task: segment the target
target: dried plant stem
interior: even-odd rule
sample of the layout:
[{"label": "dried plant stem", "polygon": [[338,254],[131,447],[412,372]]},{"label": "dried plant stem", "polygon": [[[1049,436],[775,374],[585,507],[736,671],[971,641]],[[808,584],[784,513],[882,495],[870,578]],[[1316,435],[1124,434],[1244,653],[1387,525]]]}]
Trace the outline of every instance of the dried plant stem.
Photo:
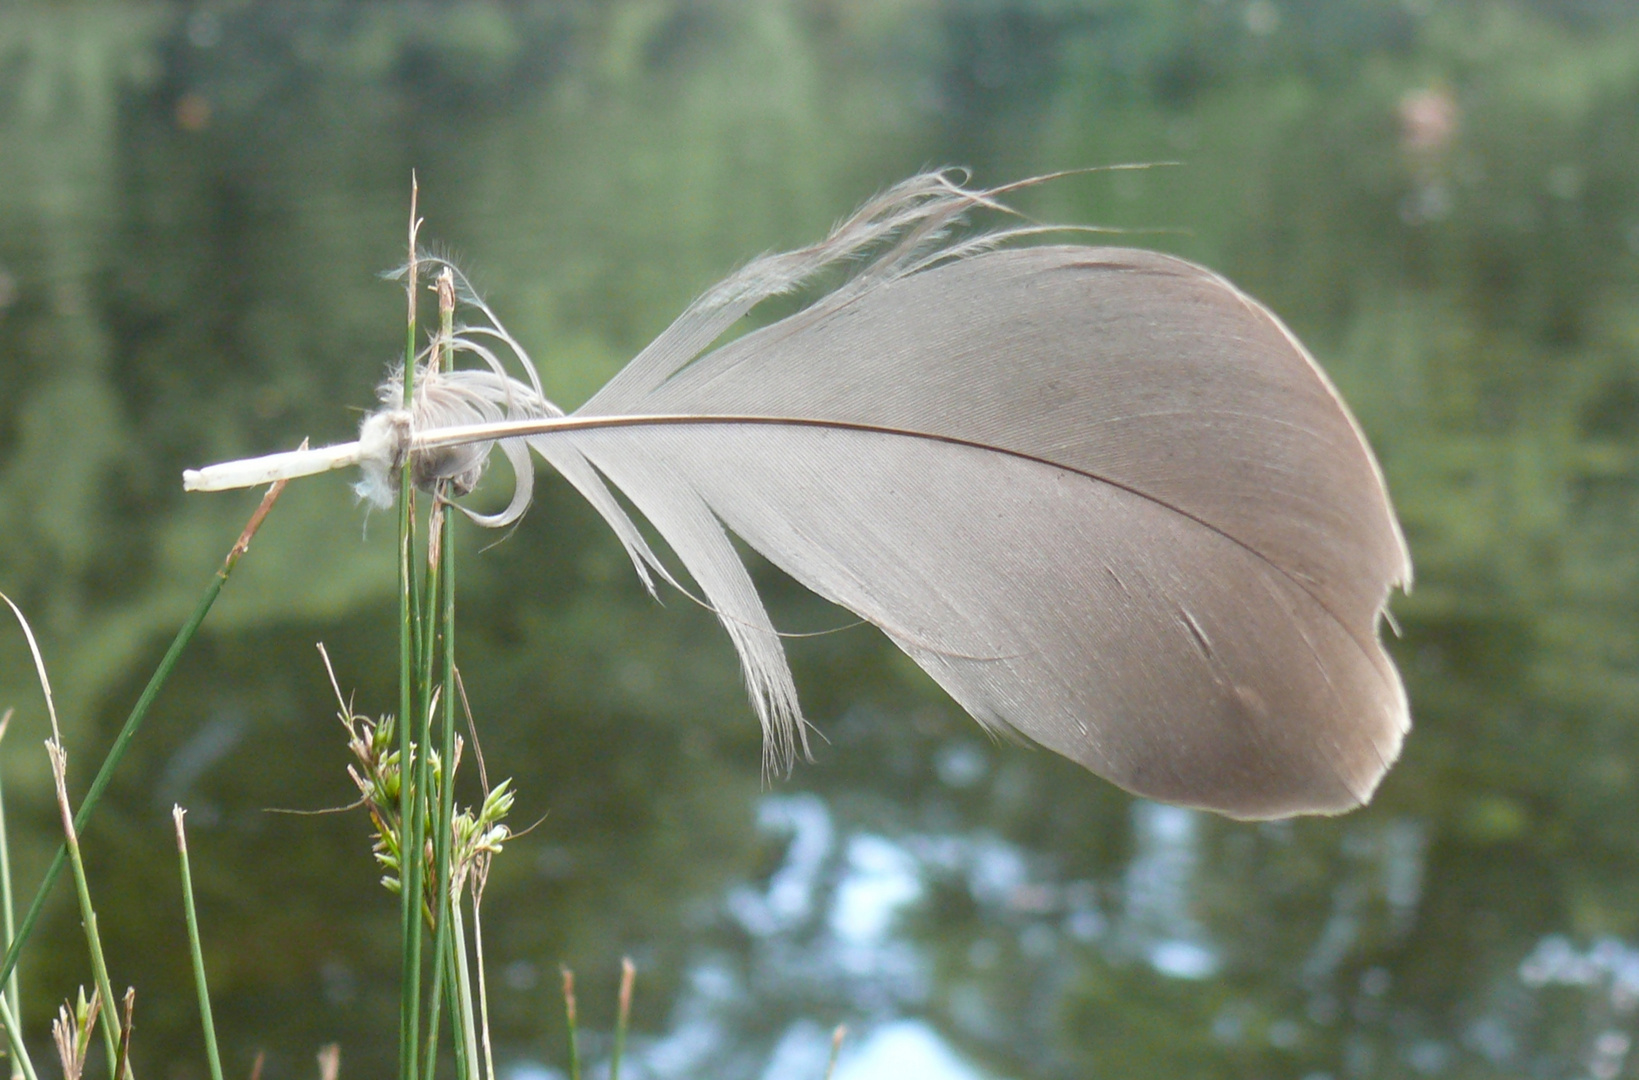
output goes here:
[{"label": "dried plant stem", "polygon": [[567,1024],[570,1071],[570,1080],[580,1080],[580,1062],[578,1042],[578,1013],[574,983],[574,976],[571,969],[565,966],[562,970],[562,981],[566,1020]]},{"label": "dried plant stem", "polygon": [[473,871],[472,897],[473,933],[473,947],[479,1010],[479,1022],[484,1065],[484,1080],[496,1080],[493,1056],[488,1004],[481,916],[481,907],[489,866],[489,856],[484,856]]},{"label": "dried plant stem", "polygon": [[[15,938],[15,915],[13,885],[9,854],[9,840],[4,807],[3,789],[0,789],[0,905],[3,909],[5,944],[8,949]],[[5,983],[3,997],[13,1016],[20,1016],[22,1011],[20,997],[19,971],[14,967]],[[14,712],[8,707],[0,718],[0,742],[2,742]],[[11,1077],[15,1080],[23,1076],[22,1062],[14,1055],[11,1066]]]},{"label": "dried plant stem", "polygon": [[635,976],[635,965],[629,957],[622,957],[622,971],[617,1004],[617,1018],[610,1064],[609,1080],[618,1080],[629,1023]]},{"label": "dried plant stem", "polygon": [[[271,486],[203,594],[189,618],[180,629],[134,706],[87,791],[73,820],[74,828],[81,833],[85,830],[115,770],[139,729],[154,701],[218,597],[223,587],[284,488],[286,482],[281,480]],[[47,899],[67,860],[68,851],[65,843],[58,848],[29,907],[7,949],[4,961],[0,963],[0,980],[9,980],[16,967],[21,950],[33,931]]]},{"label": "dried plant stem", "polygon": [[[401,469],[400,512],[398,532],[400,612],[400,862],[402,963],[400,1017],[400,1080],[416,1080],[420,999],[421,948],[421,843],[418,827],[420,795],[417,789],[413,738],[415,710],[416,608],[413,593],[415,573],[413,558],[413,487],[409,468]],[[409,259],[406,270],[407,316],[405,365],[402,379],[405,409],[413,403],[417,325],[417,235],[420,222],[417,216],[417,185],[413,173],[408,241]]]},{"label": "dried plant stem", "polygon": [[211,1080],[223,1080],[223,1076],[214,1026],[192,886],[190,866],[184,824],[185,810],[179,805],[172,808],[178,849],[186,921],[204,1039]]},{"label": "dried plant stem", "polygon": [[[96,987],[103,1002],[110,1003],[114,1001],[98,928],[97,918],[91,899],[66,786],[66,753],[54,737],[46,743],[54,777],[59,808]],[[104,1022],[101,1028],[108,1062],[109,1076],[118,1077],[118,1047],[121,1026],[111,1006],[104,1010]]]},{"label": "dried plant stem", "polygon": [[134,987],[128,987],[122,1002],[123,1020],[119,1045],[117,1066],[115,1076],[126,1078],[131,1077],[130,1060],[130,1047],[134,1026],[134,1008],[135,992]]},{"label": "dried plant stem", "polygon": [[825,1075],[825,1080],[831,1080],[835,1071],[841,1049],[847,1033],[846,1025],[838,1025],[833,1032],[828,1063]]},{"label": "dried plant stem", "polygon": [[77,1003],[64,1002],[58,1009],[57,1016],[51,1025],[52,1036],[57,1050],[64,1080],[82,1080],[91,1033],[103,1008],[100,992],[94,991],[89,1003],[85,1000],[82,986]]}]

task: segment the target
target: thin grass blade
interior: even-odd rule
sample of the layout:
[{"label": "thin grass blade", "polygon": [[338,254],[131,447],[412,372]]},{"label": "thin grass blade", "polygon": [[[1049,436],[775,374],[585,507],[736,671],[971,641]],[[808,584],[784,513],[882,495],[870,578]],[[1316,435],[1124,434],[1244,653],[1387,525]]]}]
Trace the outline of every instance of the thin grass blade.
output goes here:
[{"label": "thin grass blade", "polygon": [[184,822],[185,810],[179,805],[172,808],[178,850],[186,923],[207,1058],[211,1080],[224,1080],[214,1025],[192,885],[190,864]]}]

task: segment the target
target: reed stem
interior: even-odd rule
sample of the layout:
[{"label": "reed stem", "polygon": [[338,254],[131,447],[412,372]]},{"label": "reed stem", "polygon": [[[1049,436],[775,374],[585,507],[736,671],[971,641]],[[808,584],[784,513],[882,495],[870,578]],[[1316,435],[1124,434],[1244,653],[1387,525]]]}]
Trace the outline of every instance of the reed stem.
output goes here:
[{"label": "reed stem", "polygon": [[[434,838],[436,896],[435,925],[437,948],[441,951],[452,938],[458,962],[464,964],[465,940],[454,935],[452,914],[458,901],[453,892],[452,842],[455,778],[457,761],[454,732],[456,691],[454,654],[455,632],[455,577],[454,516],[444,499],[447,493],[441,485],[438,495],[438,562],[430,571],[441,579],[439,628],[442,647],[442,673],[441,684],[442,726],[440,742],[441,767]],[[448,371],[453,361],[452,351],[454,300],[453,276],[447,268],[438,278],[440,325],[438,348],[441,366]],[[462,1031],[463,1042],[470,1041],[470,1032]],[[430,681],[432,665],[430,654],[427,669]],[[465,975],[457,991],[465,991]]]},{"label": "reed stem", "polygon": [[460,1010],[460,1046],[456,1048],[458,1057],[464,1067],[462,1074],[465,1080],[480,1080],[475,1021],[463,921],[459,905],[452,905],[450,909],[451,932],[456,963],[456,995]]},{"label": "reed stem", "polygon": [[445,974],[453,965],[445,935],[441,934],[435,937],[433,973],[428,1012],[424,1074],[426,1080],[435,1080],[443,998],[450,993],[451,981]]},{"label": "reed stem", "polygon": [[0,1027],[4,1028],[10,1055],[14,1063],[14,1068],[19,1068],[25,1080],[37,1080],[37,1075],[22,1038],[19,1023],[4,995],[0,995]]},{"label": "reed stem", "polygon": [[[0,904],[3,908],[5,944],[8,949],[15,938],[15,916],[13,882],[9,854],[9,839],[4,807],[3,789],[0,789]],[[15,966],[5,983],[3,994],[13,1016],[21,1016],[20,986],[19,974]],[[14,711],[8,707],[0,718],[0,741],[2,743]],[[22,1062],[14,1055],[12,1059],[11,1076],[15,1080],[23,1077]]]},{"label": "reed stem", "polygon": [[183,818],[186,811],[179,805],[173,808],[188,936],[208,1063],[212,1080],[224,1080],[212,1014],[192,886],[189,859]]},{"label": "reed stem", "polygon": [[462,1039],[458,1028],[461,1012],[459,966],[456,955],[461,945],[452,937],[446,940],[445,987],[445,1001],[451,1020],[453,1035],[452,1055],[455,1063],[456,1080],[468,1080],[466,1060],[460,1045]]},{"label": "reed stem", "polygon": [[[413,488],[410,468],[401,468],[398,540],[399,551],[400,637],[400,861],[402,965],[400,1015],[400,1080],[416,1080],[420,999],[421,944],[421,844],[417,829],[419,793],[416,789],[414,666],[417,654],[413,548]],[[406,279],[407,317],[405,360],[402,382],[406,410],[413,402],[417,327],[417,235],[420,222],[417,216],[418,183],[412,174]]]}]

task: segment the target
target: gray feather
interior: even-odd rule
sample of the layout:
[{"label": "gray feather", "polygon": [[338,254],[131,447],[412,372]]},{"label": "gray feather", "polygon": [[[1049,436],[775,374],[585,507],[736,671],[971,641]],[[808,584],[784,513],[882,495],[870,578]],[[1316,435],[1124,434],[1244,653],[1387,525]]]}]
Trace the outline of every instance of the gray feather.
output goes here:
[{"label": "gray feather", "polygon": [[[947,237],[961,212],[988,199],[936,175],[909,180],[860,210],[819,246],[757,260],[702,299],[578,412],[528,435],[530,444],[561,467],[616,528],[639,569],[660,566],[598,476],[622,490],[671,546],[720,616],[740,654],[775,765],[790,762],[804,731],[782,646],[722,525],[811,589],[877,625],[985,726],[1025,735],[1137,794],[1248,818],[1339,812],[1365,803],[1398,753],[1410,720],[1403,686],[1377,635],[1391,588],[1410,584],[1410,561],[1378,468],[1355,422],[1315,362],[1276,317],[1215,274],[1182,260],[1139,250],[1062,246],[996,250]],[[754,304],[868,248],[881,253],[850,282],[798,313],[702,356],[695,356]]]}]

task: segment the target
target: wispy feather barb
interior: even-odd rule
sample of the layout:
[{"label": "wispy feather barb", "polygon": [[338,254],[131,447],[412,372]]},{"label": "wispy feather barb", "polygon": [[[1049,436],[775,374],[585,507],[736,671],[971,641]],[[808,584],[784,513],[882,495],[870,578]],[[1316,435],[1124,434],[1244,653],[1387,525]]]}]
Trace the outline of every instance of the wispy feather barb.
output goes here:
[{"label": "wispy feather barb", "polygon": [[[413,416],[398,409],[399,383],[390,377],[358,443],[190,472],[188,487],[213,488],[360,462],[369,498],[390,498],[394,469],[470,491],[494,446],[506,452],[517,480],[510,505],[481,524],[514,522],[531,496],[530,447],[579,488],[615,531],[646,584],[670,577],[611,490],[617,487],[667,542],[717,613],[740,655],[772,769],[786,769],[807,741],[782,645],[729,538],[730,530],[808,587],[876,624],[985,726],[1022,733],[1138,794],[1251,818],[1346,810],[1368,800],[1410,727],[1404,688],[1376,636],[1392,586],[1410,584],[1410,562],[1377,466],[1348,410],[1296,338],[1267,310],[1210,271],[1170,256],[1118,248],[1009,245],[1040,226],[964,234],[963,219],[973,209],[1003,210],[996,191],[968,190],[953,172],[918,175],[876,196],[811,247],[759,257],[702,296],[580,409],[566,416],[546,399],[529,357],[462,277],[457,278],[473,322],[456,330],[454,348],[480,365],[450,373],[418,371]],[[842,264],[855,272],[795,314],[706,351],[762,299],[808,287]]]}]

